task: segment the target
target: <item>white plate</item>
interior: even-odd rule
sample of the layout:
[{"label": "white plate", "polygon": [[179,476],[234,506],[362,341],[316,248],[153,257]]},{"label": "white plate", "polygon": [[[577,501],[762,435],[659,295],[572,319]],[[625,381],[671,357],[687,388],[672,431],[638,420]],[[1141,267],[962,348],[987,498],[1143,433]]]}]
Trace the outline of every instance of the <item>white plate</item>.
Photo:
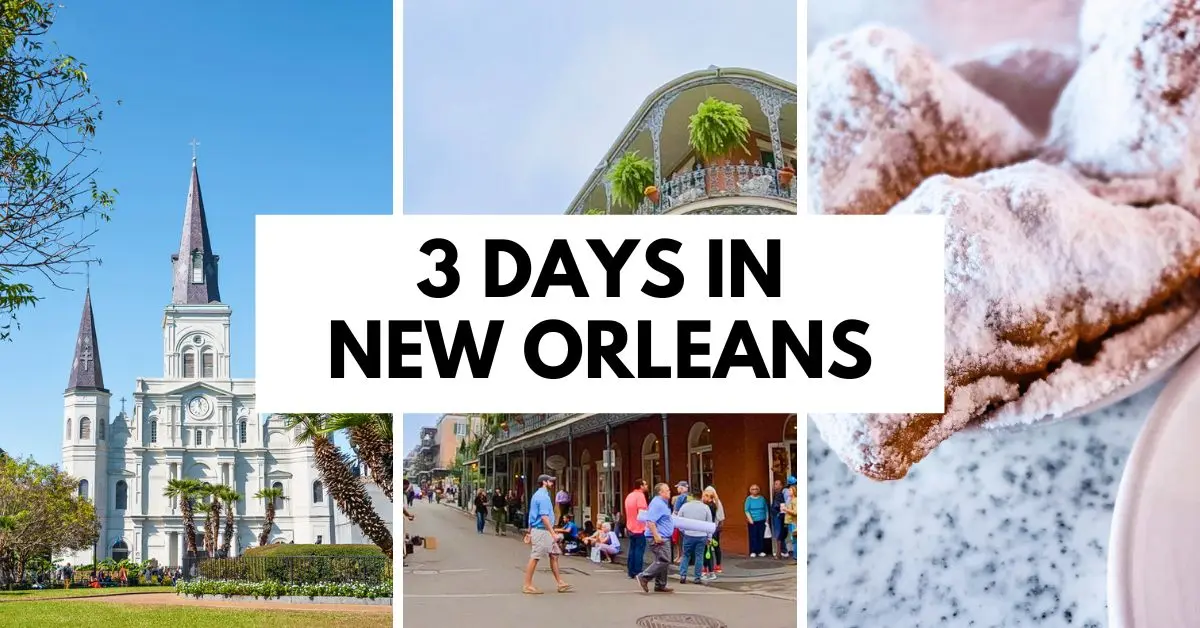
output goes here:
[{"label": "white plate", "polygon": [[1108,595],[1109,623],[1110,628],[1189,628],[1200,626],[1200,519],[1200,419],[1200,352],[1187,359],[1157,400],[1133,448],[1120,483],[1110,535],[1108,562]]}]

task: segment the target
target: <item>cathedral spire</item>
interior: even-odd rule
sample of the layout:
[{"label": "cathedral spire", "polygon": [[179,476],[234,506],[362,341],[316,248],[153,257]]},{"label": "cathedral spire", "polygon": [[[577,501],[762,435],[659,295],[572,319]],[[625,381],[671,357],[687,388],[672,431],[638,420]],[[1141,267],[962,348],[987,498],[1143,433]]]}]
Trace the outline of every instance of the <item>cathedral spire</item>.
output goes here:
[{"label": "cathedral spire", "polygon": [[207,224],[195,157],[193,157],[190,183],[179,252],[172,256],[174,274],[172,304],[204,304],[220,301],[218,282],[218,267],[219,256],[213,255]]},{"label": "cathedral spire", "polygon": [[82,315],[75,348],[73,362],[67,390],[92,390],[107,391],[104,387],[98,342],[95,328],[89,287],[86,293]]}]

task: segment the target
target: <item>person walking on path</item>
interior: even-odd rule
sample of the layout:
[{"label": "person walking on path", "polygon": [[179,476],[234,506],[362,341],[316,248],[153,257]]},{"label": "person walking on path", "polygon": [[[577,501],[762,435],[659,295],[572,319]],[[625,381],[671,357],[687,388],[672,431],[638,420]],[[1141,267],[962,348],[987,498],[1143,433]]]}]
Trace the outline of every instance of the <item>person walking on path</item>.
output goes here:
[{"label": "person walking on path", "polygon": [[474,503],[476,518],[476,523],[477,533],[481,535],[483,534],[486,523],[488,500],[484,489],[479,488],[474,499]]},{"label": "person walking on path", "polygon": [[[682,534],[683,544],[681,552],[680,573],[680,584],[688,584],[687,573],[689,565],[693,566],[694,572],[693,584],[706,584],[701,576],[702,571],[704,551],[712,537],[708,532],[684,530]],[[679,510],[679,517],[699,521],[713,523],[713,514],[702,495],[699,499],[687,500]]]},{"label": "person walking on path", "polygon": [[495,528],[495,534],[499,536],[506,535],[505,522],[507,507],[505,497],[501,489],[497,487],[494,491],[492,498],[492,516]]},{"label": "person walking on path", "polygon": [[550,491],[555,481],[553,476],[542,474],[538,479],[539,488],[535,493],[530,503],[528,519],[529,532],[525,541],[531,545],[531,556],[524,573],[523,594],[539,594],[543,592],[533,586],[533,577],[539,561],[548,557],[559,594],[572,591],[572,586],[561,579],[559,568],[559,557],[561,553],[557,541],[557,536],[553,531],[554,506],[550,495]]},{"label": "person walking on path", "polygon": [[672,593],[673,589],[667,587],[669,570],[672,564],[671,553],[671,538],[674,531],[670,501],[671,487],[664,482],[655,486],[656,496],[650,500],[649,507],[644,515],[646,527],[645,536],[650,539],[652,553],[655,561],[635,577],[644,592],[649,592],[649,583],[652,579],[655,584],[654,591],[662,593]]},{"label": "person walking on path", "polygon": [[635,480],[631,492],[625,497],[624,508],[625,527],[629,535],[630,545],[627,561],[627,574],[631,579],[636,577],[643,569],[646,544],[645,534],[646,524],[638,519],[639,512],[648,508],[646,496],[647,483],[641,478]]},{"label": "person walking on path", "polygon": [[765,557],[764,542],[767,536],[766,526],[768,518],[769,508],[767,500],[761,495],[759,486],[755,484],[750,487],[750,492],[744,503],[744,511],[748,523],[749,545],[749,556]]}]

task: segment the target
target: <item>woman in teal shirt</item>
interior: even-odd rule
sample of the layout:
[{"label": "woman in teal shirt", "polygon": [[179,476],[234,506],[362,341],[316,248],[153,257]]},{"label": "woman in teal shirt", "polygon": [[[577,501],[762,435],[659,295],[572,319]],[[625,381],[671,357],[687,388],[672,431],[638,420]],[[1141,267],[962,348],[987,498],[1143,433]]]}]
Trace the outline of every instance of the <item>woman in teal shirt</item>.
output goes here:
[{"label": "woman in teal shirt", "polygon": [[744,510],[748,524],[749,544],[749,554],[752,558],[756,556],[765,557],[764,544],[769,503],[760,493],[759,485],[751,485],[749,495],[744,502]]}]

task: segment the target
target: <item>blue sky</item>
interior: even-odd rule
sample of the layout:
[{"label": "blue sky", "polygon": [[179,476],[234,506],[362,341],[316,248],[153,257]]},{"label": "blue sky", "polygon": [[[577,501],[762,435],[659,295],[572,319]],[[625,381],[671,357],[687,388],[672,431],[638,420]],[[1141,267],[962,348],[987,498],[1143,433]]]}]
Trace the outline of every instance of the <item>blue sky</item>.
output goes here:
[{"label": "blue sky", "polygon": [[[391,211],[392,102],[391,9],[389,2],[361,2],[350,12],[334,3],[302,3],[286,1],[166,3],[146,2],[75,2],[60,10],[50,36],[62,51],[84,61],[106,114],[97,131],[99,184],[120,190],[115,216],[93,241],[104,265],[91,268],[91,286],[106,386],[112,391],[114,415],[123,396],[131,398],[135,377],[162,376],[161,325],[163,307],[170,301],[170,257],[179,246],[189,174],[192,136],[198,138],[200,175],[215,253],[220,255],[220,294],[233,308],[233,372],[236,377],[254,376],[254,215],[260,213],[387,213]],[[60,461],[62,396],[68,377],[86,282],[82,273],[64,280],[71,291],[53,289],[36,282],[45,301],[20,315],[22,326],[11,343],[0,343],[0,448],[48,462]],[[319,296],[320,285],[297,297],[297,307]]]},{"label": "blue sky", "polygon": [[[792,0],[749,0],[739,3],[671,0],[652,4],[636,0],[585,3],[552,3],[524,0],[496,4],[462,0],[407,3],[404,14],[404,71],[405,213],[561,213],[645,98],[663,84],[683,74],[713,65],[747,67],[797,81],[796,1]],[[418,438],[420,426],[433,426],[439,414],[406,414],[404,432],[406,452]]]},{"label": "blue sky", "polygon": [[563,211],[648,94],[679,75],[713,65],[755,68],[795,82],[797,74],[796,0],[678,1],[615,0],[603,2],[548,2],[533,0],[487,3],[469,0],[407,3],[404,14],[405,213],[558,213]]}]

